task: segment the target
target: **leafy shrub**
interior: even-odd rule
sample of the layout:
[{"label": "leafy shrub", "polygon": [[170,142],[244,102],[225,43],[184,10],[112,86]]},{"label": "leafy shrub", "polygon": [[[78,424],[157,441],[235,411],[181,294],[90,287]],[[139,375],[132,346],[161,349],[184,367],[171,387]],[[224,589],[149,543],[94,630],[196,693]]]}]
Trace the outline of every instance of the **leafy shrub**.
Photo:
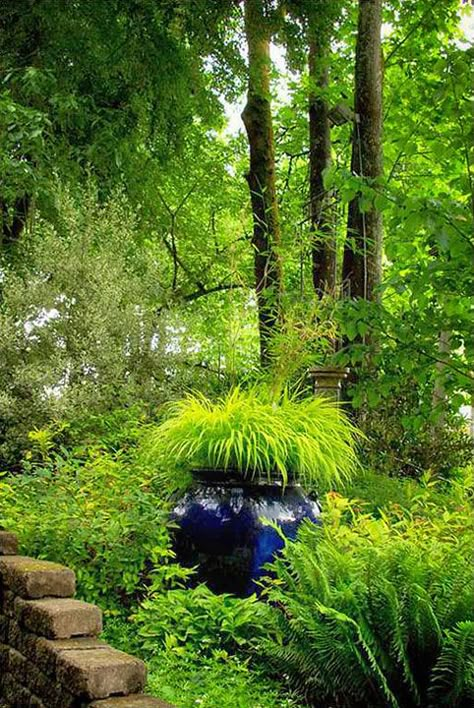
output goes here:
[{"label": "leafy shrub", "polygon": [[474,462],[474,442],[465,429],[465,420],[451,415],[444,425],[435,426],[433,421],[426,415],[413,415],[417,405],[413,398],[414,394],[406,394],[390,398],[384,405],[368,410],[363,427],[367,435],[364,451],[368,466],[388,474],[418,478],[424,471],[428,470],[441,477],[448,479],[459,469]]},{"label": "leafy shrub", "polygon": [[[134,621],[125,621],[120,617],[109,618],[106,624],[104,637],[112,646],[132,654],[141,655],[148,663],[148,692],[181,708],[293,708],[297,708],[300,704],[290,693],[284,681],[269,678],[256,660],[249,662],[248,650],[262,634],[270,635],[267,625],[272,626],[270,608],[254,599],[240,600],[226,596],[216,596],[202,586],[194,591],[171,591],[153,603],[149,612],[142,607]],[[252,633],[250,614],[256,622]],[[238,655],[229,654],[227,650],[237,651]]]},{"label": "leafy shrub", "polygon": [[228,654],[249,650],[259,637],[270,636],[274,631],[271,609],[254,596],[242,599],[226,594],[216,595],[203,584],[191,590],[173,589],[165,593],[152,593],[150,597],[143,602],[135,617],[138,628],[138,635],[145,650],[153,653],[164,649],[182,656],[187,654],[205,656]]},{"label": "leafy shrub", "polygon": [[360,500],[364,505],[364,509],[378,516],[380,511],[389,506],[397,504],[404,508],[409,508],[411,504],[411,498],[421,491],[420,481],[410,478],[390,477],[383,473],[380,473],[369,468],[361,471],[344,490],[345,495],[352,499]]},{"label": "leafy shrub", "polygon": [[468,502],[454,510],[425,508],[425,499],[413,505],[409,513],[397,508],[377,519],[362,512],[348,500],[333,494],[329,496],[322,528],[306,523],[297,542],[287,542],[283,556],[274,563],[277,579],[270,583],[269,596],[277,611],[277,618],[284,640],[282,645],[265,641],[265,650],[275,668],[285,672],[306,698],[318,705],[360,707],[466,706],[474,699],[474,586],[472,580],[472,549],[474,545],[474,523]]},{"label": "leafy shrub", "polygon": [[64,563],[76,571],[80,596],[112,609],[132,602],[144,589],[144,584],[151,568],[155,565],[162,567],[162,578],[166,569],[174,568],[179,577],[181,573],[178,567],[167,565],[172,561],[167,524],[168,508],[151,490],[149,480],[151,474],[128,455],[104,453],[93,447],[86,458],[83,450],[77,455],[66,450],[41,464],[32,464],[23,474],[4,478],[0,498],[0,522],[19,535],[22,549],[25,553]]},{"label": "leafy shrub", "polygon": [[88,413],[69,420],[54,421],[43,428],[36,428],[28,433],[28,447],[24,452],[20,470],[30,472],[37,467],[61,467],[64,459],[74,460],[76,465],[105,453],[113,457],[119,454],[122,464],[137,464],[138,450],[145,431],[150,424],[151,419],[149,411],[141,403],[129,407],[113,409],[100,415]]},{"label": "leafy shrub", "polygon": [[423,515],[428,516],[437,516],[441,508],[452,510],[464,505],[468,499],[473,497],[474,490],[473,486],[474,481],[472,468],[465,468],[454,473],[448,481],[441,479],[430,471],[426,471],[417,478],[405,477],[390,477],[383,473],[372,470],[362,470],[346,488],[345,493],[348,497],[358,500],[363,504],[364,510],[378,517],[386,510],[390,508],[402,508],[409,511],[412,507],[418,508],[423,504]]},{"label": "leafy shrub", "polygon": [[150,422],[150,414],[147,408],[142,404],[135,403],[129,406],[112,409],[99,415],[92,414],[77,416],[69,423],[67,428],[69,446],[73,446],[77,452],[82,451],[90,451],[91,447],[113,454],[120,452],[122,454],[129,453],[133,458],[136,454],[138,445],[143,435],[144,429]]},{"label": "leafy shrub", "polygon": [[291,475],[307,486],[318,483],[329,486],[341,484],[350,479],[356,465],[355,441],[357,432],[337,405],[323,398],[310,398],[299,400],[286,392],[275,402],[263,386],[244,391],[237,387],[215,403],[200,394],[194,394],[170,406],[170,417],[150,434],[150,454],[190,468],[222,468],[252,477],[257,476],[268,477],[273,473],[278,474],[286,485]]}]

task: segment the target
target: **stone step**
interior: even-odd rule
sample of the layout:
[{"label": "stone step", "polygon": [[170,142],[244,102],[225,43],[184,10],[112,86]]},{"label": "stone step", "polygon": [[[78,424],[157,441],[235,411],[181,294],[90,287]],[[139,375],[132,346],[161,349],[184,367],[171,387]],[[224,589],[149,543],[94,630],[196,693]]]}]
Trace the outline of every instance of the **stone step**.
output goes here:
[{"label": "stone step", "polygon": [[109,647],[100,649],[80,650],[71,650],[60,653],[58,657],[56,675],[57,679],[70,693],[83,699],[90,699],[107,698],[114,695],[127,695],[136,693],[144,689],[146,681],[146,667],[142,661],[115,649]]},{"label": "stone step", "polygon": [[42,638],[37,638],[34,645],[34,651],[33,658],[38,667],[46,673],[50,675],[55,675],[57,671],[58,658],[62,653],[73,650],[78,651],[87,651],[93,649],[98,650],[108,648],[108,644],[94,637],[75,637],[77,638],[55,640]]},{"label": "stone step", "polygon": [[15,555],[18,553],[18,540],[16,535],[10,532],[5,531],[0,529],[0,556]]},{"label": "stone step", "polygon": [[50,639],[67,639],[78,636],[96,636],[102,632],[102,613],[98,607],[89,603],[73,599],[63,599],[49,598],[37,600],[24,600],[17,597],[14,604],[16,617],[21,625],[35,634]]},{"label": "stone step", "polygon": [[102,630],[102,613],[96,606],[74,599],[75,577],[73,571],[59,564],[18,555],[17,536],[0,528],[0,708],[174,708],[167,703],[142,693],[146,682],[146,667],[142,661],[112,648],[96,637]]},{"label": "stone step", "polygon": [[136,694],[125,697],[114,697],[103,700],[99,700],[88,704],[89,708],[175,708],[167,703],[155,698],[141,694]]},{"label": "stone step", "polygon": [[16,555],[0,556],[0,578],[4,586],[16,595],[24,598],[33,599],[48,597],[72,597],[75,592],[75,575],[73,571],[59,564]]}]

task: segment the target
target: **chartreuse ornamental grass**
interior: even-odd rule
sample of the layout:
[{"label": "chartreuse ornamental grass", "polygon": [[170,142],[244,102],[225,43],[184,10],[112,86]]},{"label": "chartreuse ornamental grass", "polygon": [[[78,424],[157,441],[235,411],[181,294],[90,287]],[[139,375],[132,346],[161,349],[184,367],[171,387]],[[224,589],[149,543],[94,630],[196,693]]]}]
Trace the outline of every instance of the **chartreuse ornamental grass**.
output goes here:
[{"label": "chartreuse ornamental grass", "polygon": [[171,469],[173,475],[175,469],[221,468],[230,472],[237,472],[249,478],[271,478],[277,475],[285,486],[290,479],[296,479],[306,487],[318,486],[329,487],[340,486],[350,480],[357,466],[355,445],[359,432],[350,422],[341,407],[327,399],[314,397],[300,399],[285,392],[275,401],[264,388],[244,390],[237,387],[214,402],[198,392],[170,405],[168,419],[152,431],[148,440],[148,455],[161,460],[164,470]]}]

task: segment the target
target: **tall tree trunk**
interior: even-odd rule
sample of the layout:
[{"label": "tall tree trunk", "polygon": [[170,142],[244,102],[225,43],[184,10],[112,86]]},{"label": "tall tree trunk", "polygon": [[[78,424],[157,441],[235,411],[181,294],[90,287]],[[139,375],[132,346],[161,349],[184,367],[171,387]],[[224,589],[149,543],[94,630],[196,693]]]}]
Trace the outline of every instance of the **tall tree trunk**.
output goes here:
[{"label": "tall tree trunk", "polygon": [[263,365],[267,365],[269,360],[269,341],[278,324],[280,312],[281,266],[278,250],[280,235],[278,219],[278,205],[276,197],[274,143],[270,99],[270,33],[264,11],[263,0],[245,0],[245,28],[248,46],[248,89],[247,102],[242,117],[247,133],[250,151],[250,168],[247,176],[250,192],[253,217],[253,236],[255,285],[257,294],[261,360]]},{"label": "tall tree trunk", "polygon": [[446,419],[446,395],[445,380],[446,364],[441,360],[449,358],[451,337],[448,331],[444,330],[440,332],[438,339],[438,348],[439,360],[436,364],[436,369],[432,401],[433,412],[438,416],[434,428],[441,428],[445,425]]},{"label": "tall tree trunk", "polygon": [[[1,184],[0,189],[0,252],[18,242],[32,212],[33,196],[26,191],[15,196],[5,196],[4,191],[6,184]],[[15,62],[23,69],[32,66],[36,68],[41,68],[41,54],[40,50],[41,40],[40,27],[37,23],[31,26],[31,32],[23,32],[19,35],[21,39],[16,50]],[[15,32],[20,16],[26,12],[34,12],[34,5],[39,4],[37,0],[31,0],[26,3],[10,3],[7,7],[3,8],[0,17],[0,36],[15,36]],[[0,67],[0,73],[5,74],[9,68],[8,61],[4,61]],[[27,153],[20,157],[26,163],[32,163],[32,157]],[[14,87],[12,92],[14,100],[16,97]],[[1,54],[6,54],[3,45]],[[34,106],[34,102],[29,102],[29,106]]]},{"label": "tall tree trunk", "polygon": [[308,66],[310,83],[309,100],[309,118],[310,218],[310,225],[312,236],[312,269],[313,285],[316,293],[320,299],[325,292],[334,292],[336,283],[336,249],[334,229],[331,218],[330,196],[324,188],[323,172],[331,165],[331,144],[329,108],[324,92],[328,85],[329,37],[323,37],[321,32],[309,29],[309,45]]},{"label": "tall tree trunk", "polygon": [[[381,18],[382,0],[359,0],[359,10],[355,73],[355,118],[353,131],[351,169],[353,174],[366,178],[369,184],[373,184],[382,174],[383,167],[382,150],[382,94],[383,76],[381,45]],[[343,281],[346,294],[350,297],[373,300],[381,278],[382,238],[382,215],[373,203],[367,211],[362,211],[359,194],[349,203],[347,237],[344,251],[343,270]]]},{"label": "tall tree trunk", "polygon": [[0,197],[0,219],[1,223],[0,232],[0,249],[12,245],[18,241],[24,228],[27,224],[30,213],[32,200],[30,195],[26,194],[15,199],[13,203],[9,204]]}]

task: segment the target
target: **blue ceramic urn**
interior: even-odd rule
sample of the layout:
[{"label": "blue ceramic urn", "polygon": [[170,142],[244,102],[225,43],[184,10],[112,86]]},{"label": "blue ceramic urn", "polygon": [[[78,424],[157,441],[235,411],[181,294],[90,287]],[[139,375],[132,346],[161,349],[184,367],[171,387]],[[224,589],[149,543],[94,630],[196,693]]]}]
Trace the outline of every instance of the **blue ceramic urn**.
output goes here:
[{"label": "blue ceramic urn", "polygon": [[287,538],[294,539],[300,524],[305,518],[317,523],[320,513],[320,504],[304,495],[300,486],[291,483],[284,487],[276,482],[246,480],[227,471],[210,470],[194,472],[194,484],[173,510],[172,517],[176,524],[174,539],[174,548],[179,562],[186,567],[196,567],[197,572],[193,582],[204,582],[216,593],[231,593],[243,597],[259,591],[257,582],[266,572],[264,567],[283,546],[283,539],[272,526],[265,524],[266,520],[276,523]]}]

